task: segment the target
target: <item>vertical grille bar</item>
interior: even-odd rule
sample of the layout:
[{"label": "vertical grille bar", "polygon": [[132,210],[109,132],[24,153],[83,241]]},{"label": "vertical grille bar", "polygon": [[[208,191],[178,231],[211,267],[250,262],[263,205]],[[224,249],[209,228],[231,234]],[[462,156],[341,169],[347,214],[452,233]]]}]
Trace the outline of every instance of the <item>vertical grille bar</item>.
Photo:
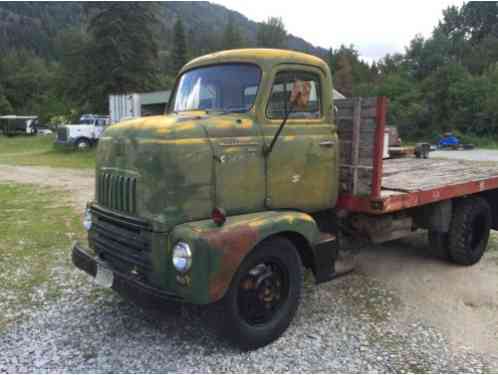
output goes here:
[{"label": "vertical grille bar", "polygon": [[102,205],[109,208],[131,213],[136,213],[136,177],[119,176],[108,173],[104,173],[98,176],[97,197],[98,202]]},{"label": "vertical grille bar", "polygon": [[130,197],[131,203],[130,208],[130,212],[135,213],[136,211],[136,179],[133,178],[131,182],[131,192]]}]

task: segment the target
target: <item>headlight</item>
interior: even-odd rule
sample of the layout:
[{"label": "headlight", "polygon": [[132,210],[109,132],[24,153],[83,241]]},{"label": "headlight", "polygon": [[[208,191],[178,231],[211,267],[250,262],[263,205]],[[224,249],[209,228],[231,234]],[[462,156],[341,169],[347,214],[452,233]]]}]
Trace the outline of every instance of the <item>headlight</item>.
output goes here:
[{"label": "headlight", "polygon": [[187,243],[183,242],[178,242],[173,249],[172,261],[174,266],[177,271],[183,273],[187,272],[190,268],[192,263],[192,253],[190,247]]},{"label": "headlight", "polygon": [[87,208],[84,215],[83,224],[84,228],[88,231],[91,229],[92,225],[92,219],[91,212],[89,208]]}]

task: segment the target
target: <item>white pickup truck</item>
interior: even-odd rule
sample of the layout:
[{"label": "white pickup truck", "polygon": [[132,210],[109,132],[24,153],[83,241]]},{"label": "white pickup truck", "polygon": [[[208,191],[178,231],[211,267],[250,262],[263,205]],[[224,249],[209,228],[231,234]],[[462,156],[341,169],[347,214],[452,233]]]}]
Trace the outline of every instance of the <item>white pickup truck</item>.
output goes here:
[{"label": "white pickup truck", "polygon": [[109,116],[97,115],[82,115],[78,124],[74,124],[62,125],[57,128],[57,137],[55,143],[58,145],[74,147],[81,150],[89,148],[91,146],[96,144],[101,134],[110,123]]}]

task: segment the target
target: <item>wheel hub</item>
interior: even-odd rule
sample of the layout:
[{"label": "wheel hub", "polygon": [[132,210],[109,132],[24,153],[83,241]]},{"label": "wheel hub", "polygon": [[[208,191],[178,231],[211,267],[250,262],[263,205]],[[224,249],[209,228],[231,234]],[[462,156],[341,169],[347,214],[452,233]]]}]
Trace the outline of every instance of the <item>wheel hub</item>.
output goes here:
[{"label": "wheel hub", "polygon": [[261,263],[251,269],[243,279],[240,285],[238,302],[240,311],[245,320],[250,324],[260,324],[265,323],[271,320],[275,313],[281,305],[283,294],[288,292],[284,284],[284,274],[278,265],[271,263]]}]

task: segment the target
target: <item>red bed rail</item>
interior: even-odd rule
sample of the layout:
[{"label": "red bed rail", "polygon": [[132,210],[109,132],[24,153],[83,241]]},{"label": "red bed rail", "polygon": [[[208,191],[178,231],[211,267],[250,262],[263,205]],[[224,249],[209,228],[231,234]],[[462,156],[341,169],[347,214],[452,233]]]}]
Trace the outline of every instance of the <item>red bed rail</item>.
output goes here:
[{"label": "red bed rail", "polygon": [[377,98],[376,109],[375,147],[374,152],[373,162],[372,185],[370,198],[374,200],[376,199],[380,199],[381,195],[381,190],[383,170],[383,161],[384,139],[387,108],[387,97],[383,96]]}]

